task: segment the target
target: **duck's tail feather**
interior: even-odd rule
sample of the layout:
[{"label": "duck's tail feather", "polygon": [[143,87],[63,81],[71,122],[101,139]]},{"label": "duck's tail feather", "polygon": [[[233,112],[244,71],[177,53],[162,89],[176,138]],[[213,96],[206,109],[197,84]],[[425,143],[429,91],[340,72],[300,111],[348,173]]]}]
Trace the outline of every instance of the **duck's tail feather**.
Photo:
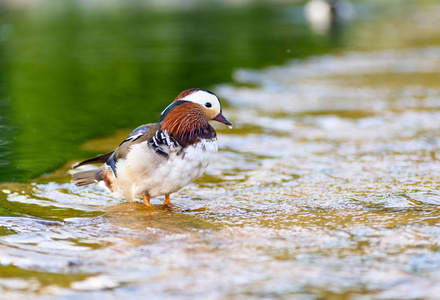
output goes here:
[{"label": "duck's tail feather", "polygon": [[73,173],[72,176],[73,177],[72,182],[76,184],[78,186],[84,186],[100,182],[98,181],[102,179],[101,176],[102,172],[98,169],[94,170],[82,171],[81,172]]}]

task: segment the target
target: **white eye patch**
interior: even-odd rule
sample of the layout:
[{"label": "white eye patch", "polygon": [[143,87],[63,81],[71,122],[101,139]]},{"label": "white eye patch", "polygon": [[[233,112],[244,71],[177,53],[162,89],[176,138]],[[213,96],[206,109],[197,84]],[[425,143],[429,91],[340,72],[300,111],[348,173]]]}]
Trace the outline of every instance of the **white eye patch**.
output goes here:
[{"label": "white eye patch", "polygon": [[187,96],[179,100],[183,100],[193,102],[212,110],[213,110],[218,113],[221,111],[221,107],[220,102],[216,95],[210,92],[203,90],[198,90]]}]

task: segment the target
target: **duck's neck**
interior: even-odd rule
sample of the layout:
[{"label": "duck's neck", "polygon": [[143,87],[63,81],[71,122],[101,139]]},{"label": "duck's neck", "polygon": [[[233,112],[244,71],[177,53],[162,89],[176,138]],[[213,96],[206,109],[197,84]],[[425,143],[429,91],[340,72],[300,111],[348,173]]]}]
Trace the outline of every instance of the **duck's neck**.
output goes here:
[{"label": "duck's neck", "polygon": [[184,147],[198,142],[202,138],[210,138],[215,137],[215,131],[209,124],[206,116],[201,109],[199,109],[195,103],[185,103],[174,108],[164,116],[161,122],[161,129],[166,131],[176,139],[178,143]]}]

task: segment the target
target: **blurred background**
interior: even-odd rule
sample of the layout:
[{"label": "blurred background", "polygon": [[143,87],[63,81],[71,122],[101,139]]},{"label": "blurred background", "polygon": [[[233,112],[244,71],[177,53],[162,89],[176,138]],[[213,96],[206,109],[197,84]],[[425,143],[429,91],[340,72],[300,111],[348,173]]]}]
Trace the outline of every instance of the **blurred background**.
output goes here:
[{"label": "blurred background", "polygon": [[[224,1],[108,1],[3,1],[0,5],[0,181],[26,182],[37,176],[54,170],[70,160],[97,154],[81,150],[80,145],[90,138],[112,135],[119,129],[130,129],[142,124],[156,121],[162,109],[184,89],[195,87],[211,89],[216,85],[231,82],[234,70],[241,68],[257,69],[315,55],[334,54],[343,51],[368,51],[381,49],[429,45],[440,41],[436,25],[424,22],[423,13],[434,1],[377,1],[373,0],[339,1],[236,0]],[[407,34],[422,29],[422,34]]]}]

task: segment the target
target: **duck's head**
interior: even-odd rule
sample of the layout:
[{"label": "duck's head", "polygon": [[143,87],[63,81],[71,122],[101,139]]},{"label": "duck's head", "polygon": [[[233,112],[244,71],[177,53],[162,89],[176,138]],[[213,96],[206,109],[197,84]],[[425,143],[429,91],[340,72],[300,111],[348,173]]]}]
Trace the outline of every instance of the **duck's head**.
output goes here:
[{"label": "duck's head", "polygon": [[220,101],[216,95],[209,91],[201,89],[189,89],[180,93],[174,101],[162,112],[160,120],[168,123],[172,122],[173,123],[177,122],[190,123],[194,122],[204,126],[209,120],[214,120],[227,125],[232,129],[232,123],[223,116]]}]

